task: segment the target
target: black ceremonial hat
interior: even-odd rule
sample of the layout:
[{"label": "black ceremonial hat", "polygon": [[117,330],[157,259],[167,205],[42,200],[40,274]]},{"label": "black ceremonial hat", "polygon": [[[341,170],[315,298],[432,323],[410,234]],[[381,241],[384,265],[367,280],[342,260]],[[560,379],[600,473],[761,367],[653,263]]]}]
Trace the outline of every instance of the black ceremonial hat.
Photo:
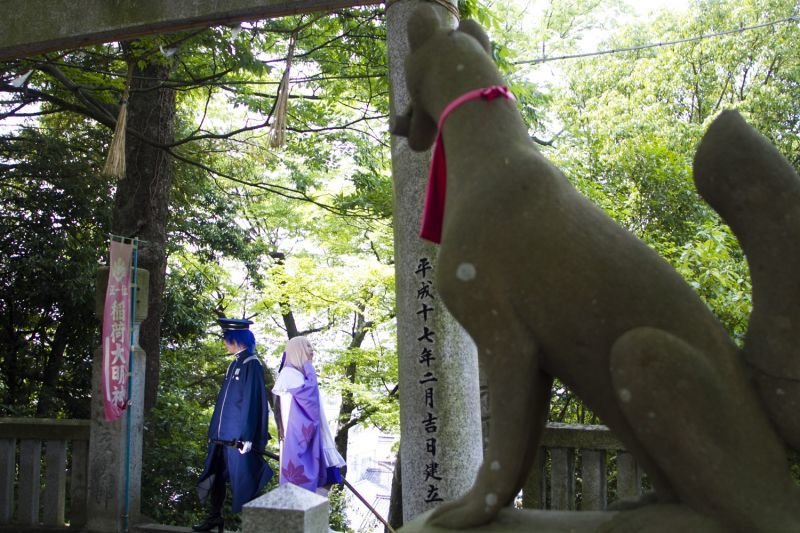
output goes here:
[{"label": "black ceremonial hat", "polygon": [[250,326],[253,322],[247,319],[219,318],[217,321],[221,327],[223,331],[240,330],[248,330]]}]

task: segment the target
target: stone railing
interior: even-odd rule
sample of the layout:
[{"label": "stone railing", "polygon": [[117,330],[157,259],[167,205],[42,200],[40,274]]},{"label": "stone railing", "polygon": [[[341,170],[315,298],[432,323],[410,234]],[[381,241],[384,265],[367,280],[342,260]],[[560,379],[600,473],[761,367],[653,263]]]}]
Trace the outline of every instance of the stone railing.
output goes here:
[{"label": "stone railing", "polygon": [[[541,449],[535,468],[523,492],[523,507],[533,509],[574,510],[604,510],[609,502],[609,487],[616,496],[615,500],[633,498],[641,494],[643,474],[632,456],[606,426],[549,423],[544,432]],[[613,479],[608,479],[608,458],[616,462],[616,474]]]},{"label": "stone railing", "polygon": [[[607,507],[609,490],[619,499],[635,497],[641,493],[642,475],[632,456],[605,426],[560,424],[550,423],[545,430],[538,465],[523,492],[524,507],[534,509],[573,510],[602,510]],[[285,485],[245,505],[242,526],[243,533],[265,533],[279,531],[283,533],[309,533],[325,530],[320,525],[328,522],[328,507],[326,499],[292,485]],[[616,462],[615,475],[609,480],[607,464],[609,456]]]},{"label": "stone railing", "polygon": [[[68,525],[70,529],[79,530],[87,524],[87,476],[90,426],[88,420],[69,420],[0,418],[0,531],[36,531],[43,528],[50,530]],[[609,492],[616,494],[616,499],[634,497],[641,493],[642,473],[631,456],[605,426],[549,424],[544,433],[538,464],[523,492],[523,506],[530,509],[579,510],[599,510],[607,508]],[[243,517],[243,532],[248,533],[262,533],[261,523],[283,523],[285,532],[314,531],[318,520],[327,521],[327,500],[298,489],[293,492],[284,486],[281,491],[273,491],[248,504]],[[609,458],[616,463],[615,476],[609,480],[607,464]],[[272,513],[267,521],[263,521],[263,513]]]},{"label": "stone railing", "polygon": [[63,420],[28,418],[0,418],[0,530],[7,530],[12,523],[15,531],[33,530],[42,526],[49,528],[69,527],[77,531],[87,523],[87,480],[90,425],[89,420]]}]

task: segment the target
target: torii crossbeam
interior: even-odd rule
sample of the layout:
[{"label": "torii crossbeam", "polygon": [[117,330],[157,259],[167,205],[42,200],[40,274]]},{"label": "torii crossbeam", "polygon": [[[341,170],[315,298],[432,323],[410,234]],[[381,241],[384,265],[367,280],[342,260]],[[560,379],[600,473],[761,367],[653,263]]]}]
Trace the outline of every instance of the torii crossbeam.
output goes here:
[{"label": "torii crossbeam", "polygon": [[111,41],[126,40],[151,34],[175,32],[191,28],[225,24],[319,11],[329,11],[342,8],[379,4],[380,0],[155,0],[5,0],[0,3],[0,61],[58,50],[74,48]]}]

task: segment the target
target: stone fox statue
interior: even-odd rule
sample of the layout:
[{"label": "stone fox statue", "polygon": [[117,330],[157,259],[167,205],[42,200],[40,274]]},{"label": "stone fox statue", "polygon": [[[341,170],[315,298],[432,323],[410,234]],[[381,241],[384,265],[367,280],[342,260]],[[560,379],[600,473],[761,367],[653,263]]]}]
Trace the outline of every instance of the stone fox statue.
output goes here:
[{"label": "stone fox statue", "polygon": [[[490,390],[491,420],[488,447],[473,487],[460,499],[440,505],[430,517],[430,524],[458,529],[484,525],[513,500],[527,478],[545,424],[553,377],[561,379],[614,431],[647,472],[659,502],[622,513],[611,522],[610,530],[638,530],[637,523],[654,526],[653,517],[685,515],[698,531],[800,531],[800,491],[789,474],[784,443],[769,418],[753,384],[747,364],[722,326],[686,282],[658,255],[575,190],[561,172],[535,148],[513,101],[496,88],[504,83],[489,54],[489,39],[477,24],[466,20],[455,30],[443,27],[435,8],[424,4],[413,13],[407,27],[411,51],[405,67],[411,110],[396,121],[394,133],[406,136],[411,149],[426,150],[437,136],[437,121],[447,109],[440,133],[447,164],[437,286],[448,309],[475,340]],[[721,140],[705,140],[697,164],[700,171],[711,174],[719,154]],[[786,317],[785,338],[791,324],[797,329],[798,283],[793,281],[794,314]],[[791,239],[800,234],[797,201],[785,210],[795,216]],[[782,257],[781,250],[762,250],[763,264]],[[777,374],[782,366],[777,355],[764,372]],[[764,230],[779,232],[780,217]],[[793,241],[793,255],[800,258],[800,241]],[[762,324],[763,334],[770,335],[776,327]],[[784,415],[797,423],[797,409]],[[758,186],[742,184],[742,195]]]}]

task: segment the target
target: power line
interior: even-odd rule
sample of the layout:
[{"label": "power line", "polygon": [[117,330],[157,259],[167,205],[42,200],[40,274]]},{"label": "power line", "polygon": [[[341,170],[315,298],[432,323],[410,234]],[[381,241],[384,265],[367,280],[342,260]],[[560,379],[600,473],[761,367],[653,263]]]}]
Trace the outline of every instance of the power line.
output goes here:
[{"label": "power line", "polygon": [[790,17],[769,22],[757,25],[742,27],[710,34],[652,44],[642,45],[630,47],[611,49],[585,53],[548,57],[543,57],[535,59],[514,61],[512,64],[538,64],[553,61],[580,58],[612,54],[668,46],[707,39],[761,28],[794,21],[800,21],[800,16],[796,15]]}]

